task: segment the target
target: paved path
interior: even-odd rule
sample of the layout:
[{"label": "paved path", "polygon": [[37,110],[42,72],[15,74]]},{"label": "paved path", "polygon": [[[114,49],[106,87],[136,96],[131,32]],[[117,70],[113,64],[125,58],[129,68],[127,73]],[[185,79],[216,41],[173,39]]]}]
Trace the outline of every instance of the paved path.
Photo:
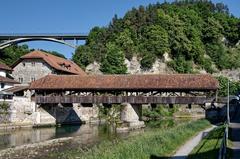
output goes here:
[{"label": "paved path", "polygon": [[172,158],[173,159],[186,159],[188,155],[194,148],[195,147],[199,144],[203,137],[204,137],[212,130],[217,126],[213,126],[210,128],[206,129],[202,131],[196,136],[192,138],[192,139],[188,141],[182,146],[180,148]]},{"label": "paved path", "polygon": [[232,142],[233,143],[233,147],[231,148],[232,150],[232,159],[240,159],[240,105],[238,105],[237,109],[234,111],[236,112],[232,119],[230,125],[229,124],[230,133],[232,134],[229,134],[229,138]]},{"label": "paved path", "polygon": [[233,145],[232,149],[233,157],[232,159],[240,159],[240,123],[231,123],[230,125],[231,133],[230,140],[232,140]]}]

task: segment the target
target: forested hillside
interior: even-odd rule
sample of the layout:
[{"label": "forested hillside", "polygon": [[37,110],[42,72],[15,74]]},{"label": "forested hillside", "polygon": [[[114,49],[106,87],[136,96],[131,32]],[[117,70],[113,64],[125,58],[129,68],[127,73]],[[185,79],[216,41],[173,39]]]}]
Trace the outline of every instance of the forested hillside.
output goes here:
[{"label": "forested hillside", "polygon": [[145,7],[133,8],[129,11],[120,19],[115,15],[109,25],[105,27],[95,27],[91,30],[85,45],[78,47],[72,59],[83,68],[94,61],[100,62],[100,70],[105,73],[126,73],[127,69],[124,60],[126,58],[130,60],[133,56],[137,56],[142,69],[150,69],[157,58],[163,58],[163,53],[168,53],[172,60],[166,63],[169,67],[180,73],[191,73],[197,70],[205,70],[210,73],[225,69],[240,68],[240,45],[238,48],[238,43],[240,36],[240,19],[230,14],[227,6],[221,3],[215,4],[211,2],[203,0],[187,0],[179,2],[151,4]]}]

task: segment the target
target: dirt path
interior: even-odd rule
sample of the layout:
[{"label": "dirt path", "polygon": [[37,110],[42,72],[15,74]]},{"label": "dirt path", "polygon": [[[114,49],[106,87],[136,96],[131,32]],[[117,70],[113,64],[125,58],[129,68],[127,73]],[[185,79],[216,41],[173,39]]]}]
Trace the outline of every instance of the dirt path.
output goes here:
[{"label": "dirt path", "polygon": [[199,135],[197,135],[188,141],[182,146],[179,149],[172,158],[173,159],[186,159],[188,155],[194,148],[194,147],[198,145],[202,139],[204,137],[212,130],[217,126],[213,126],[209,128],[202,131],[197,134]]}]

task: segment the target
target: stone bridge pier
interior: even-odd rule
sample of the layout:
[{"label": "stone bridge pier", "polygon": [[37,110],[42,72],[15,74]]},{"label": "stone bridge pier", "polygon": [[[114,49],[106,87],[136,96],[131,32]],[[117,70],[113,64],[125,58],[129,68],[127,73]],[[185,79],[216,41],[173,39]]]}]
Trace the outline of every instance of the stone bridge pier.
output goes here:
[{"label": "stone bridge pier", "polygon": [[142,106],[141,104],[137,104],[123,103],[122,106],[120,114],[121,121],[126,122],[124,123],[128,123],[129,128],[136,129],[140,128],[145,127],[144,121],[141,121],[142,113]]}]

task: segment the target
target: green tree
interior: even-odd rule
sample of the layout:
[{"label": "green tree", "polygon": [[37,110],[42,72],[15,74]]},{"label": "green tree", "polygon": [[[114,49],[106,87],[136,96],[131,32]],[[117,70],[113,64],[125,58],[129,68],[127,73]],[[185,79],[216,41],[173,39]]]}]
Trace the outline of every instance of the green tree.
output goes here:
[{"label": "green tree", "polygon": [[180,56],[178,57],[172,61],[169,62],[168,65],[173,68],[173,69],[179,73],[191,73],[193,72],[192,67],[192,62],[190,61],[186,61],[183,56]]},{"label": "green tree", "polygon": [[125,29],[123,32],[122,31],[118,37],[117,36],[116,43],[119,47],[120,48],[124,51],[126,58],[130,60],[135,53],[136,55],[136,48],[133,40],[131,39],[135,37],[133,36],[132,38],[132,35],[129,29]]},{"label": "green tree", "polygon": [[31,51],[28,47],[27,45],[12,45],[14,46],[10,46],[2,50],[0,50],[0,60],[8,65],[11,65],[16,61],[22,56],[30,52]]},{"label": "green tree", "polygon": [[9,113],[10,115],[9,110],[10,107],[8,103],[4,101],[5,102],[1,102],[0,105],[0,114],[2,122],[7,123],[9,120]]},{"label": "green tree", "polygon": [[[121,19],[115,15],[107,27],[95,27],[91,30],[86,43],[93,55],[94,61],[103,62],[109,49],[107,46],[108,43],[114,43],[119,50],[123,52],[124,56],[129,59],[135,54],[137,55],[143,69],[151,68],[152,65],[156,58],[161,58],[164,52],[168,52],[173,60],[169,65],[171,67],[178,72],[191,72],[193,64],[198,68],[206,69],[210,73],[227,68],[231,69],[240,67],[240,63],[236,60],[239,55],[235,48],[240,36],[240,19],[229,14],[229,11],[227,6],[221,3],[215,4],[210,1],[200,0],[186,0],[182,1],[176,1],[171,3],[167,2],[147,5],[146,7],[142,6],[128,11]],[[217,69],[213,68],[216,64]]]},{"label": "green tree", "polygon": [[215,43],[219,41],[220,40],[222,40],[219,38],[222,38],[223,28],[219,22],[220,21],[218,21],[213,17],[209,17],[206,22],[204,27],[203,34],[203,38],[206,44],[207,43]]},{"label": "green tree", "polygon": [[[219,96],[227,96],[228,88],[228,81],[229,79],[227,77],[221,76],[217,76],[219,77],[216,77],[219,82],[219,87],[220,87],[218,92]],[[229,94],[231,95],[235,95],[239,90],[240,92],[240,84],[239,82],[231,81],[230,79],[229,85]]]},{"label": "green tree", "polygon": [[93,55],[90,48],[87,46],[79,46],[76,50],[74,56],[73,54],[72,60],[82,68],[85,69],[85,67],[94,61]]},{"label": "green tree", "polygon": [[101,62],[102,58],[105,56],[106,50],[106,39],[108,39],[109,33],[108,33],[106,28],[94,27],[90,32],[86,41],[86,46],[88,46],[93,55],[94,60]]},{"label": "green tree", "polygon": [[146,70],[152,68],[152,66],[156,59],[156,56],[154,54],[150,53],[145,53],[140,62],[141,66],[141,68]]},{"label": "green tree", "polygon": [[143,34],[142,32],[143,40],[143,46],[146,50],[148,52],[154,54],[159,57],[163,57],[162,56],[165,52],[169,52],[170,51],[169,47],[168,34],[166,30],[160,26],[158,25],[150,25],[152,26],[148,26],[143,29]]},{"label": "green tree", "polygon": [[124,65],[125,57],[123,53],[119,47],[114,43],[107,43],[107,52],[104,59],[103,60],[101,64],[101,68],[100,69],[103,73],[110,74],[125,74],[127,72],[127,68],[125,64]]}]

